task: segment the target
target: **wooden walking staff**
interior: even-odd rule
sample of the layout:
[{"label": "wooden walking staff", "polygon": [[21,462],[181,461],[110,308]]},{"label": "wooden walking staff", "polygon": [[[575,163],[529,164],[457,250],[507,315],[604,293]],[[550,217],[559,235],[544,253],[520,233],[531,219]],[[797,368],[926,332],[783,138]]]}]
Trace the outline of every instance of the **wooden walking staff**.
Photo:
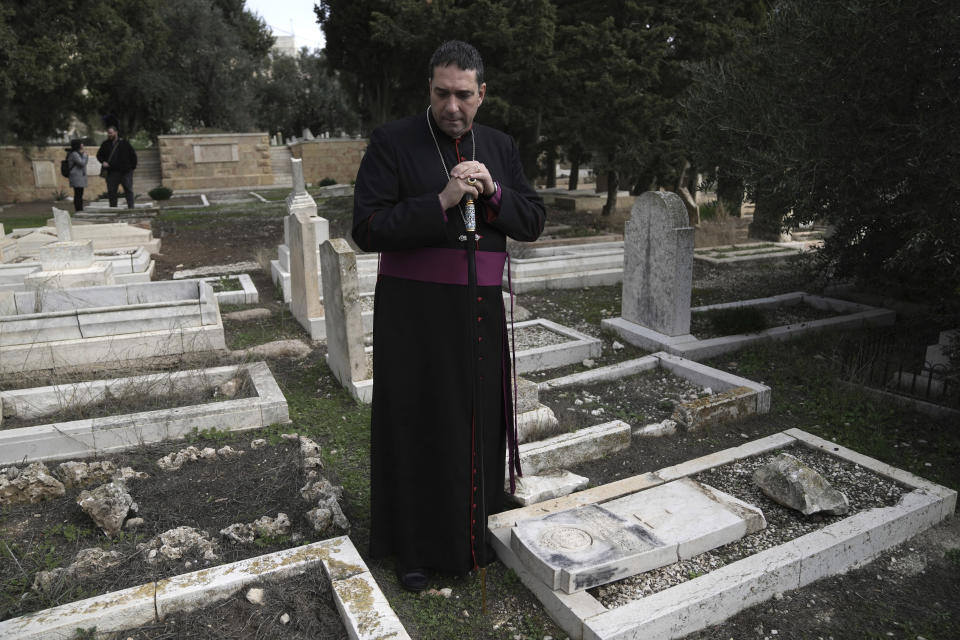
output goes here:
[{"label": "wooden walking staff", "polygon": [[[472,470],[472,483],[479,488],[478,507],[482,517],[486,512],[485,486],[483,453],[484,447],[482,413],[477,410],[477,404],[481,395],[479,370],[477,363],[479,355],[476,324],[471,322],[471,347],[473,380],[472,385],[473,446],[477,453],[477,464]],[[468,277],[468,303],[471,319],[477,315],[477,292],[476,245],[479,239],[476,233],[476,213],[473,198],[468,198],[465,205],[464,223],[467,234],[464,238],[466,242]],[[471,544],[474,548],[475,562],[478,566],[481,585],[481,612],[485,615],[487,610],[486,603],[486,550],[485,539],[486,523],[482,521],[480,529],[482,534],[479,542],[473,539],[476,528],[472,518],[478,509],[471,507]],[[476,178],[469,178],[466,182],[472,186],[477,183]]]}]

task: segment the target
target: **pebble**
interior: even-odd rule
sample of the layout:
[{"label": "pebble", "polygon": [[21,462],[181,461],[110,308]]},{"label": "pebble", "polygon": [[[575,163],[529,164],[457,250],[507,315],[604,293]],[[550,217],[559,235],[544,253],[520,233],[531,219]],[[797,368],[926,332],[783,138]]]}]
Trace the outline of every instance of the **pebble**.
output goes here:
[{"label": "pebble", "polygon": [[279,620],[281,624],[286,625],[290,622],[291,616],[287,613],[285,613],[280,616]]},{"label": "pebble", "polygon": [[264,598],[264,590],[261,588],[256,588],[256,587],[249,590],[246,595],[246,599],[252,604],[259,605],[263,604]]},{"label": "pebble", "polygon": [[615,340],[612,344],[612,348],[616,351],[621,350],[625,348],[623,344]]},{"label": "pebble", "polygon": [[252,440],[250,444],[250,448],[254,450],[263,448],[267,446],[267,442],[266,439],[261,438]]}]

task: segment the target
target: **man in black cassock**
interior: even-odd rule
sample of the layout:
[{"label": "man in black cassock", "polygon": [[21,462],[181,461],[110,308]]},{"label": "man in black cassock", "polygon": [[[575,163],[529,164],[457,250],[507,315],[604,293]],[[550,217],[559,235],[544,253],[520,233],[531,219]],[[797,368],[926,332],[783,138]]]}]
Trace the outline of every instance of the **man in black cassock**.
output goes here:
[{"label": "man in black cassock", "polygon": [[[510,456],[510,484],[519,470],[505,314],[501,288],[507,237],[531,242],[541,234],[546,219],[543,203],[524,176],[516,144],[509,136],[473,121],[486,93],[481,56],[470,44],[452,40],[440,46],[429,61],[430,108],[420,113],[375,129],[356,178],[352,236],[361,250],[381,252],[374,316],[374,380],[371,429],[371,556],[393,556],[400,583],[409,590],[425,589],[430,571],[461,575],[490,561],[485,548],[487,514],[498,511],[504,489],[505,457]],[[476,234],[466,232],[467,199],[475,201]],[[467,264],[476,259],[475,284]]]}]

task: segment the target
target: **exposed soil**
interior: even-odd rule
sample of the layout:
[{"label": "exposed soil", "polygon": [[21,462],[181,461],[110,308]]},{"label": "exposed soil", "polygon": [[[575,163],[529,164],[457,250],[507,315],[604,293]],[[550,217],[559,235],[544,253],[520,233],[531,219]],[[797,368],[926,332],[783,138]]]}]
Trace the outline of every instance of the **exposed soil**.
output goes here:
[{"label": "exposed soil", "polygon": [[[284,579],[251,584],[224,601],[189,613],[179,613],[168,616],[162,622],[109,634],[109,640],[168,640],[178,638],[188,638],[196,640],[221,640],[225,638],[235,638],[272,640],[278,638],[293,640],[346,640],[348,636],[335,606],[329,581],[320,569]],[[263,604],[252,604],[245,595],[253,588],[264,589]]]}]

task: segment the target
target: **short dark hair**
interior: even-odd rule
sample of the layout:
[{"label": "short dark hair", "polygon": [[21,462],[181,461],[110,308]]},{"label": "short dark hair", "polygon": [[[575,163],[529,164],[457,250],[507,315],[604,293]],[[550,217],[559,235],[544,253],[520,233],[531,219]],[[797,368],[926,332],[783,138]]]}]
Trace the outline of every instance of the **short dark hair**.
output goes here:
[{"label": "short dark hair", "polygon": [[435,67],[445,67],[451,64],[455,64],[462,70],[475,70],[478,87],[484,83],[484,70],[482,58],[476,48],[465,42],[457,40],[451,40],[445,42],[438,47],[431,57],[428,70],[429,78],[433,79]]},{"label": "short dark hair", "polygon": [[79,151],[80,148],[83,143],[84,142],[80,139],[72,139],[70,142],[71,147],[70,147],[72,151]]}]

